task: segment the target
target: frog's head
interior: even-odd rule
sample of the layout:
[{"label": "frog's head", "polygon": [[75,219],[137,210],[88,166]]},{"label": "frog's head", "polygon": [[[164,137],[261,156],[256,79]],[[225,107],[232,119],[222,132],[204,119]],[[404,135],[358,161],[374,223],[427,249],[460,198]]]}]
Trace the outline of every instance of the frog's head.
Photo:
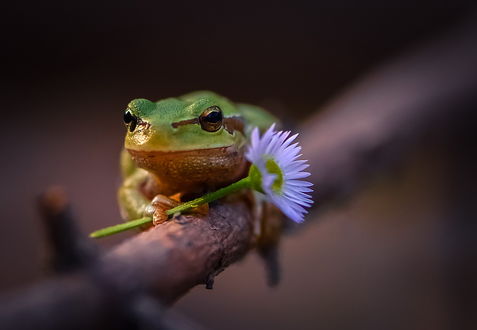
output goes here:
[{"label": "frog's head", "polygon": [[156,174],[163,181],[177,181],[185,184],[188,179],[192,183],[210,182],[220,184],[226,179],[237,176],[244,168],[243,146],[245,145],[244,125],[240,113],[234,104],[227,99],[211,92],[196,92],[177,98],[169,98],[156,102],[152,102],[145,99],[136,99],[130,102],[124,114],[124,121],[127,127],[127,132],[125,140],[125,147],[132,156],[138,166]]},{"label": "frog's head", "polygon": [[225,98],[211,92],[198,92],[177,98],[169,98],[156,102],[152,102],[145,99],[136,99],[130,102],[124,114],[124,121],[127,127],[127,132],[125,140],[125,146],[128,150],[143,151],[182,151],[215,148],[243,144],[245,140],[243,133],[243,124],[242,119],[234,104]]}]

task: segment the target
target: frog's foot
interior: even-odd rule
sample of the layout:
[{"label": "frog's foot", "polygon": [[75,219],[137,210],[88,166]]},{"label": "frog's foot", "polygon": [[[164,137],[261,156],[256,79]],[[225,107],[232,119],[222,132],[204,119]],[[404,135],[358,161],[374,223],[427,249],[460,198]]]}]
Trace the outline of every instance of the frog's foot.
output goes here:
[{"label": "frog's foot", "polygon": [[168,217],[166,211],[179,205],[180,203],[180,195],[176,195],[169,197],[159,194],[153,198],[150,205],[146,209],[145,216],[151,216],[153,220],[153,225],[157,225],[167,221]]}]

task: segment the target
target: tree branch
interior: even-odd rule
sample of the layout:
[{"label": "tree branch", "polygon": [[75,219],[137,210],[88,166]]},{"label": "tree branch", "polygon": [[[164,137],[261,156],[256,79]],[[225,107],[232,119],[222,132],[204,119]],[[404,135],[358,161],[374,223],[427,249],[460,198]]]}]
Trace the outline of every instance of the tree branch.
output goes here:
[{"label": "tree branch", "polygon": [[133,277],[148,291],[152,292],[167,303],[171,303],[197,284],[206,284],[227,266],[243,257],[253,244],[253,226],[252,217],[248,206],[243,202],[238,201],[227,204],[218,204],[210,208],[209,214],[205,216],[182,215],[172,221],[167,222],[140,234],[136,237],[125,242],[109,253],[102,260],[102,268],[106,273],[111,272],[111,277],[119,270],[127,269],[131,273],[124,275],[128,278],[117,280],[127,282]]},{"label": "tree branch", "polygon": [[[138,235],[97,259],[93,259],[84,269],[41,284],[10,299],[4,298],[0,312],[0,328],[5,329],[92,329],[109,327],[133,328],[142,321],[136,319],[138,315],[131,315],[135,310],[141,314],[144,308],[137,309],[137,305],[147,297],[152,295],[160,298],[163,303],[171,303],[197,284],[210,283],[217,274],[230,264],[244,256],[253,243],[253,234],[252,217],[245,201],[236,200],[225,204],[214,205],[207,216],[182,215],[175,219],[162,224]],[[47,220],[49,224],[61,224],[61,228],[72,228],[64,223],[69,219],[68,209],[65,204],[60,212],[55,206],[46,205],[46,209],[52,209],[56,211],[43,213],[55,217],[55,221]],[[165,318],[157,310],[154,319]],[[51,201],[56,204],[57,199],[47,198],[46,201]],[[172,328],[183,328],[183,320],[180,325]],[[70,243],[74,246],[78,246],[73,239]],[[83,255],[79,250],[75,255]]]}]

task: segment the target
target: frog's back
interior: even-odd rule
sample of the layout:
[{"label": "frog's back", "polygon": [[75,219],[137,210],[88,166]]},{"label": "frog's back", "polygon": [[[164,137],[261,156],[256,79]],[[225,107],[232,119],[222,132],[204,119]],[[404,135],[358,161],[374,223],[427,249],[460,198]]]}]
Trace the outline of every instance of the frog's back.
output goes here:
[{"label": "frog's back", "polygon": [[252,105],[251,104],[237,103],[236,105],[242,114],[245,120],[246,124],[246,135],[250,134],[253,127],[258,127],[261,132],[263,132],[267,129],[274,123],[279,124],[279,120],[274,116],[264,109],[258,106]]}]

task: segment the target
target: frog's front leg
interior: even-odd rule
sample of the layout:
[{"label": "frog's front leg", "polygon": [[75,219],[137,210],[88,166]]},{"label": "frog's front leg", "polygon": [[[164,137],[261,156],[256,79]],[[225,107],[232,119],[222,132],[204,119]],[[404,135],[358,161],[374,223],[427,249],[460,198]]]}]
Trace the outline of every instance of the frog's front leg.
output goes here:
[{"label": "frog's front leg", "polygon": [[[181,204],[181,194],[176,194],[172,196],[167,196],[160,194],[154,197],[150,205],[146,207],[145,216],[149,216],[153,218],[153,224],[156,225],[160,224],[164,222],[168,219],[167,211]],[[205,203],[185,212],[187,213],[191,212],[195,214],[203,215],[207,215],[209,210],[209,203]]]},{"label": "frog's front leg", "polygon": [[167,221],[168,217],[166,211],[179,205],[180,203],[180,195],[178,194],[170,197],[160,194],[159,194],[154,197],[149,205],[145,209],[144,216],[152,217],[153,221],[153,225],[157,225]]},{"label": "frog's front leg", "polygon": [[148,174],[145,170],[139,169],[135,169],[129,176],[125,178],[123,183],[118,191],[118,198],[121,214],[124,220],[129,221],[143,217],[146,207],[150,204],[150,200],[141,192],[140,188],[147,178]]},{"label": "frog's front leg", "polygon": [[[169,197],[165,195],[156,193],[147,189],[149,176],[147,171],[141,169],[137,169],[126,178],[118,193],[118,197],[122,215],[125,220],[129,221],[144,217],[152,217],[154,226],[167,220],[168,217],[166,211],[180,204],[180,195],[178,194]],[[153,196],[152,200],[146,195]]]}]

